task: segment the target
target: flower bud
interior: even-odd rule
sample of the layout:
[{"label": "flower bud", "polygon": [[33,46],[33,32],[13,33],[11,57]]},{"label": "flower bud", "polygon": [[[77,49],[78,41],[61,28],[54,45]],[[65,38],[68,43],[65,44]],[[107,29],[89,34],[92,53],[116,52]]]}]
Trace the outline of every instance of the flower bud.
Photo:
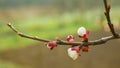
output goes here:
[{"label": "flower bud", "polygon": [[77,32],[80,38],[83,38],[84,40],[88,38],[89,33],[90,32],[83,27],[80,27]]},{"label": "flower bud", "polygon": [[66,39],[69,43],[70,42],[74,41],[74,39],[73,35],[68,35]]},{"label": "flower bud", "polygon": [[77,32],[79,36],[84,36],[86,33],[86,29],[84,27],[80,27]]},{"label": "flower bud", "polygon": [[47,47],[52,50],[53,48],[57,46],[57,42],[55,41],[51,41],[47,43]]},{"label": "flower bud", "polygon": [[79,57],[77,56],[80,56],[80,51],[78,47],[76,48],[77,47],[72,47],[68,49],[68,55],[74,60],[75,60]]},{"label": "flower bud", "polygon": [[89,46],[82,46],[82,51],[84,52],[88,52],[89,50]]}]

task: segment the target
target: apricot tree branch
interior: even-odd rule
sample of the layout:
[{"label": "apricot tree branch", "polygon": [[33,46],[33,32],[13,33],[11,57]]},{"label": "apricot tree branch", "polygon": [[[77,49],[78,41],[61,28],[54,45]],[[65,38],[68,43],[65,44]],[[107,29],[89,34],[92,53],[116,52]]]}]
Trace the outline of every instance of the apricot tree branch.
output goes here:
[{"label": "apricot tree branch", "polygon": [[[103,44],[110,40],[117,39],[119,39],[120,38],[120,34],[118,34],[115,32],[113,24],[111,23],[110,14],[109,15],[110,9],[110,4],[107,3],[107,0],[102,0],[104,1],[105,11],[105,15],[110,29],[113,35],[111,36],[101,38],[97,40],[84,42],[85,41],[79,42],[68,42],[63,40],[57,39],[56,40],[57,44],[60,45],[68,45],[77,46],[90,45],[88,46],[93,45],[98,45]],[[17,34],[22,37],[34,40],[44,42],[49,42],[53,40],[50,40],[42,39],[36,36],[30,36],[22,33],[15,29],[11,24],[11,23],[6,24]]]},{"label": "apricot tree branch", "polygon": [[106,17],[108,24],[109,27],[113,35],[113,36],[117,37],[119,35],[115,32],[113,24],[111,23],[110,14],[110,10],[111,6],[110,3],[107,2],[107,0],[102,0],[104,1],[105,11],[104,13]]},{"label": "apricot tree branch", "polygon": [[[62,40],[58,39],[56,40],[58,45],[71,45],[76,46],[89,45],[89,46],[92,45],[98,45],[103,44],[110,40],[115,39],[116,39],[120,38],[120,34],[116,37],[112,36],[104,37],[100,39],[92,41],[84,42],[69,42]],[[38,37],[34,36],[30,36],[22,33],[15,29],[11,24],[11,23],[6,24],[17,34],[22,37],[34,40],[44,42],[50,42],[51,40],[42,39]]]}]

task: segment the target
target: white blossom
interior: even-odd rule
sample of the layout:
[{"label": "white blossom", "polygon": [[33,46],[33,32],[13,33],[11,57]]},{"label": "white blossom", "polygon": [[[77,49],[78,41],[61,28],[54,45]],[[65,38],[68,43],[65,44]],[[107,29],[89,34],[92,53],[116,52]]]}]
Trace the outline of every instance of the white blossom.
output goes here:
[{"label": "white blossom", "polygon": [[86,30],[85,27],[80,27],[77,32],[79,36],[84,36],[86,34]]},{"label": "white blossom", "polygon": [[78,54],[77,51],[73,50],[71,49],[73,48],[69,48],[68,51],[68,55],[74,60],[76,60],[78,58]]}]

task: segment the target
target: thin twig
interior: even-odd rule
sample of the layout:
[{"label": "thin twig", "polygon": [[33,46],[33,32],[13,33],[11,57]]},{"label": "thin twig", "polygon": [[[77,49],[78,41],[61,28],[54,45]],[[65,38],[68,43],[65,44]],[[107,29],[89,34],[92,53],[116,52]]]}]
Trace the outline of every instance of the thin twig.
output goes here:
[{"label": "thin twig", "polygon": [[113,36],[117,37],[118,35],[115,31],[113,24],[111,23],[110,14],[110,10],[111,6],[112,5],[108,4],[107,0],[103,0],[104,2],[105,9],[105,13],[104,13],[106,17],[108,24],[109,27],[113,35]]},{"label": "thin twig", "polygon": [[22,37],[31,39],[44,42],[49,42],[51,40],[47,40],[39,38],[36,36],[29,36],[22,33],[15,29],[11,24],[11,23],[6,24],[17,34]]},{"label": "thin twig", "polygon": [[[78,46],[86,45],[90,45],[88,46],[93,45],[98,45],[103,44],[110,40],[115,39],[116,39],[120,38],[120,35],[118,35],[118,37],[111,36],[105,37],[102,38],[97,40],[85,42],[69,42],[57,39],[58,40],[56,40],[58,45],[70,45],[77,46],[80,45]],[[34,40],[44,42],[48,42],[52,40],[50,40],[42,39],[38,37],[34,36],[29,36],[20,32],[14,28],[11,24],[11,23],[6,24],[16,33],[20,36],[26,38]]]}]

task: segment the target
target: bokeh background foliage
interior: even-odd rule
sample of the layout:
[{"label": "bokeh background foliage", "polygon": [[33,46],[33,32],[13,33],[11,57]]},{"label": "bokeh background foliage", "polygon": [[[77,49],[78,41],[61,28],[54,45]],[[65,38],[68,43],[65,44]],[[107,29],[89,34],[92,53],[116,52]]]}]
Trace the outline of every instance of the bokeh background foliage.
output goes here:
[{"label": "bokeh background foliage", "polygon": [[[67,55],[67,50],[68,46],[58,46],[55,50],[51,51],[44,46],[44,43],[39,42],[32,40],[22,38],[16,35],[11,29],[6,26],[6,23],[11,22],[17,29],[26,34],[43,38],[46,38],[54,40],[56,37],[60,37],[60,38],[65,40],[65,37],[70,34],[73,34],[76,38],[77,36],[76,31],[80,26],[84,26],[85,27],[91,31],[90,38],[92,40],[97,39],[103,36],[110,35],[110,33],[108,30],[103,12],[104,12],[103,4],[102,0],[50,0],[0,0],[0,52],[0,60],[1,58],[0,64],[0,68],[20,68],[21,66],[25,68],[50,68],[48,67],[55,68],[62,68],[67,67],[71,68],[74,67],[79,68],[77,67],[92,68],[119,68],[120,56],[118,53],[120,47],[118,46],[120,43],[117,42],[120,41],[120,40],[112,41],[105,46],[101,46],[91,47],[91,51],[88,53],[83,54],[78,60],[74,61],[71,60]],[[116,29],[119,29],[120,25],[119,20],[120,22],[120,17],[119,0],[110,0],[112,4],[111,14],[111,18],[113,22],[115,25]],[[81,41],[77,37],[76,41]]]}]

